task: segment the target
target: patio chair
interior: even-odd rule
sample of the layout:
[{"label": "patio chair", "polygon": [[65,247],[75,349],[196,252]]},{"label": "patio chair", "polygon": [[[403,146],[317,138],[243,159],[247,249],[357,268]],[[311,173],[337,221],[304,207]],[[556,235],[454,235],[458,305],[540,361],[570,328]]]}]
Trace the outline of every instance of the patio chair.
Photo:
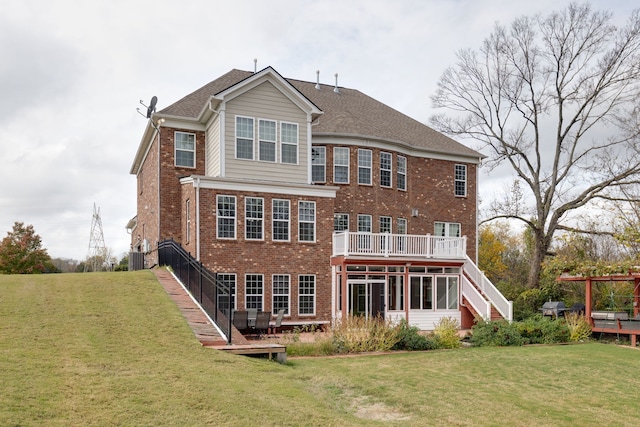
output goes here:
[{"label": "patio chair", "polygon": [[257,335],[260,337],[267,332],[271,316],[271,312],[267,311],[258,311],[256,317],[254,329]]},{"label": "patio chair", "polygon": [[285,311],[285,309],[280,309],[277,314],[277,316],[274,324],[270,325],[270,335],[276,335],[277,333],[278,328],[281,327],[281,326]]},{"label": "patio chair", "polygon": [[232,321],[235,328],[242,333],[242,332],[247,330],[249,328],[248,321],[248,312],[246,311],[234,311],[233,313],[233,317]]}]

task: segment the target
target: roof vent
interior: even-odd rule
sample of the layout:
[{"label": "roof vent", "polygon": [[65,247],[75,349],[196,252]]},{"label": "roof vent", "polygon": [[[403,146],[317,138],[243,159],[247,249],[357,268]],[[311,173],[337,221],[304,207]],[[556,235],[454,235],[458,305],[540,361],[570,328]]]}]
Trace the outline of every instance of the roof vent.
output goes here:
[{"label": "roof vent", "polygon": [[335,86],[333,92],[338,93],[339,93],[338,82],[338,73],[335,73]]},{"label": "roof vent", "polygon": [[317,70],[316,72],[317,78],[317,82],[315,86],[315,89],[320,90],[321,88],[320,84],[319,83],[319,78],[320,70]]},{"label": "roof vent", "polygon": [[254,73],[258,72],[257,71],[257,58],[254,58]]}]

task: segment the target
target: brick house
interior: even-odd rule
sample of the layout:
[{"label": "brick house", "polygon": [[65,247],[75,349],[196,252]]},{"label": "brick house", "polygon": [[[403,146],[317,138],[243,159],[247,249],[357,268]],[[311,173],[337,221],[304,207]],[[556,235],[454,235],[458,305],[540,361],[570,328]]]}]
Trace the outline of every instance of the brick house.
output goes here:
[{"label": "brick house", "polygon": [[154,243],[172,238],[235,290],[235,309],[285,310],[284,325],[323,324],[348,313],[403,318],[427,331],[442,317],[456,317],[465,328],[471,325],[474,316],[511,318],[511,305],[475,267],[477,244],[477,175],[482,155],[354,89],[283,78],[271,66],[257,72],[233,70],[150,116],[130,171],[138,178],[137,214],[127,226],[132,236],[132,251],[145,252],[147,266],[155,264]]}]

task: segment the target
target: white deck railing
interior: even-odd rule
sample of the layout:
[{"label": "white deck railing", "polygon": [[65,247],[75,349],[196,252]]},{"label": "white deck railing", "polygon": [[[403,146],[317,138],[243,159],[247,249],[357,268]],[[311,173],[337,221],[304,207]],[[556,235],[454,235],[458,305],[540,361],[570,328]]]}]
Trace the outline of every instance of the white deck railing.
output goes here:
[{"label": "white deck railing", "polygon": [[462,295],[475,310],[485,321],[489,321],[491,318],[491,303],[485,299],[478,289],[473,285],[465,275],[462,275],[462,285],[461,289]]},{"label": "white deck railing", "polygon": [[504,318],[510,322],[513,320],[513,309],[512,302],[507,300],[504,296],[493,284],[467,255],[464,265],[464,272],[493,305]]},{"label": "white deck railing", "polygon": [[466,237],[444,237],[429,235],[413,235],[401,234],[354,232],[344,231],[333,233],[333,256],[355,256],[359,255],[388,257],[399,256],[404,257],[408,256],[432,258],[457,259],[466,259]]}]

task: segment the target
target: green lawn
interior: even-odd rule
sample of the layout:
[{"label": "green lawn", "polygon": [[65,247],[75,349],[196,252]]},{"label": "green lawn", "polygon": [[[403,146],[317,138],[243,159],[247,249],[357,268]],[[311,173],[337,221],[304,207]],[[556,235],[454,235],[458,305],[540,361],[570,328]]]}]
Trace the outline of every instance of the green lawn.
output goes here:
[{"label": "green lawn", "polygon": [[248,425],[252,426],[439,425],[546,425],[639,425],[640,408],[638,385],[640,354],[639,350],[595,343],[578,345],[464,349],[371,356],[298,359],[290,358],[286,366],[260,359],[230,355],[201,347],[176,307],[149,271],[138,272],[8,276],[0,275],[0,426],[92,426],[149,426]]}]

